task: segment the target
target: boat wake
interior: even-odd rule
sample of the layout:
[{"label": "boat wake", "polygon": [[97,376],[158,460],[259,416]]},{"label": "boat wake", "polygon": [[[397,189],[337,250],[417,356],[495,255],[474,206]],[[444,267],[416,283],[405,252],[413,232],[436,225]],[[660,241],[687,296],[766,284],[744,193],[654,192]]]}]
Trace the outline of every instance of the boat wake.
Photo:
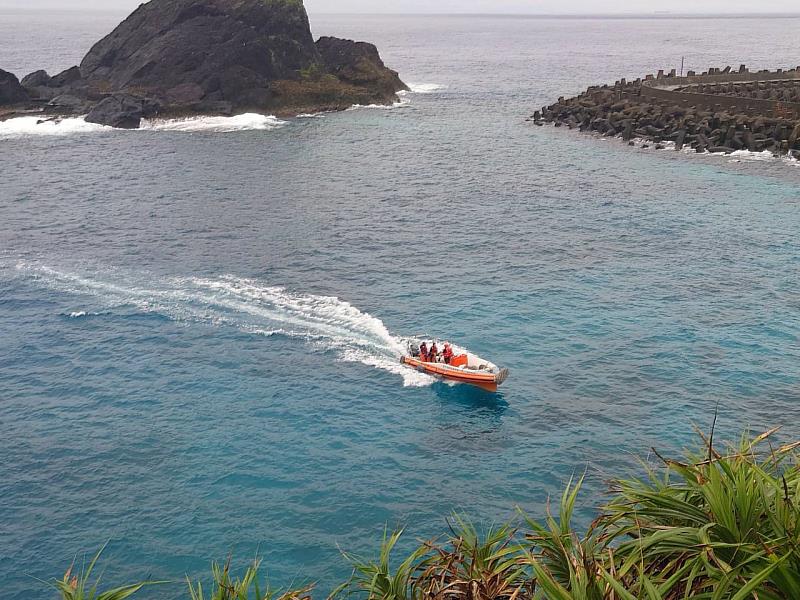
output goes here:
[{"label": "boat wake", "polygon": [[81,307],[68,314],[71,319],[91,314],[101,314],[131,307],[138,312],[157,314],[181,322],[231,327],[254,335],[281,336],[300,339],[318,352],[333,352],[339,360],[364,364],[401,376],[405,386],[426,386],[436,381],[431,377],[399,364],[399,357],[405,350],[405,340],[390,333],[381,320],[336,297],[298,293],[259,280],[229,276],[211,278],[189,277],[153,279],[118,271],[80,274],[55,269],[38,264],[20,263],[16,265],[17,272],[41,285],[73,295],[92,297],[91,306]]}]

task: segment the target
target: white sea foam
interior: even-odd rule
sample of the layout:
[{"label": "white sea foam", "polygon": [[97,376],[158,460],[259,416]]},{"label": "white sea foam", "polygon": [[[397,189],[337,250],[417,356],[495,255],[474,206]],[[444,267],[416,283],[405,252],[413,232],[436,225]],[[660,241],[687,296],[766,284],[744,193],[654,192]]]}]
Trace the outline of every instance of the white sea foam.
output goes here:
[{"label": "white sea foam", "polygon": [[737,150],[727,155],[724,155],[736,161],[742,160],[749,161],[770,161],[776,158],[772,152],[767,150],[761,152],[757,152],[745,150]]},{"label": "white sea foam", "polygon": [[363,105],[357,104],[353,105],[347,109],[348,111],[364,109],[391,109],[404,107],[410,104],[410,101],[407,97],[401,96],[398,101],[391,104],[377,104]]},{"label": "white sea foam", "polygon": [[409,90],[406,92],[401,92],[401,94],[407,93],[420,94],[431,94],[443,91],[449,88],[448,86],[434,83],[408,83]]},{"label": "white sea foam", "polygon": [[[133,307],[138,311],[159,314],[180,322],[230,326],[255,335],[278,336],[301,339],[315,349],[324,352],[333,352],[339,360],[364,364],[401,376],[405,386],[424,386],[434,382],[434,378],[400,365],[399,358],[405,350],[405,340],[390,333],[381,320],[336,297],[297,293],[258,280],[228,276],[216,278],[179,278],[157,279],[119,271],[83,274],[54,269],[35,263],[18,263],[17,271],[49,287],[73,294],[93,296],[105,308]],[[88,313],[81,311],[69,315],[75,318]]]},{"label": "white sea foam", "polygon": [[25,116],[13,118],[0,122],[0,138],[17,138],[31,136],[61,136],[86,133],[94,133],[108,131],[113,131],[113,128],[97,124],[86,122],[83,117],[56,119],[47,119],[41,116]]},{"label": "white sea foam", "polygon": [[220,116],[201,116],[178,119],[164,119],[143,120],[141,129],[146,130],[185,132],[217,132],[221,133],[251,130],[272,130],[283,126],[287,123],[274,116],[263,115],[254,113],[246,113],[230,117]]},{"label": "white sea foam", "polygon": [[[142,121],[141,130],[184,132],[216,132],[221,133],[251,130],[272,130],[283,126],[287,123],[273,116],[248,113],[229,117],[193,117],[182,119],[158,119]],[[86,122],[83,117],[44,120],[41,116],[26,116],[0,121],[0,139],[20,138],[30,136],[64,136],[78,134],[120,131],[137,131],[135,130],[121,130],[106,126]]]},{"label": "white sea foam", "polygon": [[[726,159],[730,162],[742,162],[755,161],[759,162],[778,161],[791,166],[800,166],[800,160],[789,155],[784,155],[778,156],[770,150],[765,150],[759,152],[744,150],[736,150],[730,153],[725,153],[721,152],[713,153],[706,150],[700,154],[706,156],[716,157]],[[656,143],[642,138],[633,138],[634,144],[638,147],[648,145],[650,149],[655,149]],[[675,151],[675,142],[667,140],[658,143],[663,146],[663,150]],[[696,150],[687,144],[682,147],[681,152],[685,154],[692,155],[697,154]],[[598,138],[604,140],[609,138]]]},{"label": "white sea foam", "polygon": [[86,317],[100,316],[105,313],[97,312],[91,312],[83,310],[78,311],[73,311],[68,314],[63,315],[71,319],[78,319]]},{"label": "white sea foam", "polygon": [[294,118],[303,119],[312,119],[325,118],[326,114],[322,112],[318,113],[305,113],[299,114]]}]

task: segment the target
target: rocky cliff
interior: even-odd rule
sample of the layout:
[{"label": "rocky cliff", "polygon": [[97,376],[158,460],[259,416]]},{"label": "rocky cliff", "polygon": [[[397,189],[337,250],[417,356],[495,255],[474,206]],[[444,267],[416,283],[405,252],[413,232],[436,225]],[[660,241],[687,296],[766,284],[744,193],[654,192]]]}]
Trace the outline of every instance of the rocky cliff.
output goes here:
[{"label": "rocky cliff", "polygon": [[122,127],[136,127],[142,117],[155,115],[224,114],[247,111],[287,114],[310,111],[343,109],[357,103],[388,103],[396,100],[396,92],[406,87],[395,72],[385,66],[373,44],[326,37],[314,42],[302,0],[152,0],[137,9],[111,33],[94,45],[79,65],[52,77],[40,70],[23,78],[21,86],[0,76],[0,105],[15,104],[30,108],[37,103],[47,112],[61,114],[89,113],[87,120]]}]

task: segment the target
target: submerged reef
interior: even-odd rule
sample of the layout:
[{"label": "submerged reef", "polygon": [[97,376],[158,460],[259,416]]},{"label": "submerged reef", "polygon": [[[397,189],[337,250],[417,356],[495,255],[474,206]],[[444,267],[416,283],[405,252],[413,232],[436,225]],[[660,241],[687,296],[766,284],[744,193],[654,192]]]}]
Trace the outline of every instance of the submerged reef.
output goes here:
[{"label": "submerged reef", "polygon": [[697,152],[715,152],[730,153],[741,150],[800,156],[800,67],[784,70],[751,72],[742,64],[738,70],[713,68],[700,74],[690,71],[684,76],[677,76],[674,69],[666,75],[663,71],[632,81],[620,80],[611,85],[593,86],[574,98],[559,98],[557,102],[536,111],[530,119],[536,124],[550,123],[608,136],[617,136],[630,143],[633,138],[641,138],[657,145],[672,141],[677,151],[689,146]]},{"label": "submerged reef", "polygon": [[125,128],[138,128],[142,118],[155,116],[228,115],[245,111],[283,115],[345,109],[355,104],[389,104],[397,99],[396,92],[407,89],[396,73],[385,66],[374,44],[328,37],[314,41],[302,0],[152,0],[140,6],[113,31],[90,49],[79,66],[74,66],[52,77],[40,69],[19,81],[15,75],[0,70],[0,118],[29,113],[51,116],[88,115],[86,121]]}]

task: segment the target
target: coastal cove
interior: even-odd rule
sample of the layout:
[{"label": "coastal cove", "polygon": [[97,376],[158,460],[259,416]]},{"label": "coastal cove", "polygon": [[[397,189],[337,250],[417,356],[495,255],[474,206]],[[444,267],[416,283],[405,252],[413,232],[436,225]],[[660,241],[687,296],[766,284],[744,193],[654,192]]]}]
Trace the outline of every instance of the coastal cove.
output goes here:
[{"label": "coastal cove", "polygon": [[[670,68],[687,55],[687,68],[746,63],[752,70],[796,65],[799,18],[728,19],[723,36],[715,19],[558,19],[416,16],[311,16],[312,34],[372,42],[410,90],[392,105],[293,117],[247,114],[210,120],[153,122],[135,131],[86,127],[80,120],[37,136],[23,123],[0,133],[0,425],[0,503],[4,508],[0,577],[11,600],[48,595],[36,580],[62,575],[77,551],[92,553],[110,539],[103,561],[110,582],[207,575],[209,563],[233,551],[239,566],[259,552],[276,587],[318,580],[318,599],[351,573],[339,550],[372,555],[386,525],[407,525],[401,551],[442,530],[452,509],[497,523],[513,515],[517,505],[536,516],[574,474],[588,469],[575,520],[587,525],[605,496],[607,476],[638,472],[636,460],[652,446],[672,455],[696,441],[693,424],[707,430],[719,405],[718,439],[734,440],[743,430],[784,426],[775,439],[797,440],[800,391],[800,169],[796,162],[750,153],[716,155],[656,150],[525,121],[537,108],[600,84]],[[0,67],[22,76],[41,67],[54,74],[73,65],[126,14],[0,12]],[[395,355],[399,338],[424,333],[445,337],[511,371],[498,394],[435,382],[401,366]],[[148,589],[141,597],[165,600],[185,596],[181,584]]]}]

